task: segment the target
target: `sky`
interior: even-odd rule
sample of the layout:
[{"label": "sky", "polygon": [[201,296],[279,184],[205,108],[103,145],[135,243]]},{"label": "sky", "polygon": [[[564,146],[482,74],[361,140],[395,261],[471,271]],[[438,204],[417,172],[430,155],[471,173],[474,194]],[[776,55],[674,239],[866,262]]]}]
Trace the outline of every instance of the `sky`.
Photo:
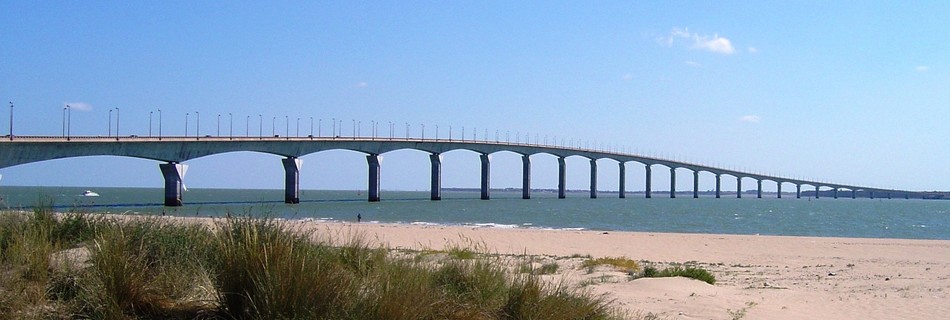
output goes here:
[{"label": "sky", "polygon": [[[64,105],[71,105],[71,135],[106,135],[118,125],[120,135],[157,135],[160,108],[164,135],[184,135],[187,112],[190,133],[245,135],[248,127],[306,136],[313,116],[316,130],[328,136],[334,118],[348,136],[356,122],[365,136],[376,121],[380,135],[388,135],[391,121],[398,136],[420,136],[424,124],[427,137],[461,133],[525,139],[565,139],[649,155],[760,173],[854,185],[913,190],[949,190],[950,84],[950,2],[820,1],[736,1],[714,2],[672,1],[340,1],[101,1],[45,2],[8,0],[0,3],[0,101],[14,103],[16,135],[62,135]],[[99,156],[47,161],[0,169],[0,185],[161,187],[163,182],[156,160]],[[238,152],[191,159],[185,181],[189,188],[283,188],[283,171],[278,155]],[[304,156],[300,182],[303,189],[366,189],[365,156],[352,151],[329,151]],[[428,153],[402,149],[383,155],[381,188],[385,190],[428,190]],[[462,150],[444,153],[442,186],[476,188],[479,184],[479,159],[476,153]],[[514,153],[492,154],[492,188],[520,187],[521,159]],[[557,161],[552,155],[532,156],[533,188],[557,188]],[[585,158],[568,157],[568,189],[588,189],[589,163]],[[607,159],[598,161],[599,190],[617,190],[617,163]],[[639,163],[627,163],[627,190],[642,190],[644,171]],[[669,171],[653,169],[653,190],[669,189]],[[677,190],[690,190],[692,174],[677,171]],[[9,133],[9,113],[0,111],[0,132]],[[714,189],[713,176],[702,174],[700,190]],[[735,181],[723,181],[723,189],[735,188]]]}]

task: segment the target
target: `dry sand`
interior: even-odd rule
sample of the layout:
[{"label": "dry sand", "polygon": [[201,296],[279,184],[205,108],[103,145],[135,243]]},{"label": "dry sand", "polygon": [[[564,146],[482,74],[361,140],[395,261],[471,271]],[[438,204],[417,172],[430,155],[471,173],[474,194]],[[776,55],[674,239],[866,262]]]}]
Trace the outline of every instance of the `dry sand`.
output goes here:
[{"label": "dry sand", "polygon": [[[492,253],[537,255],[568,266],[559,269],[558,276],[575,285],[584,284],[595,293],[605,293],[620,305],[635,313],[658,315],[662,318],[675,319],[936,319],[950,317],[950,241],[729,235],[537,230],[407,225],[364,223],[360,224],[307,222],[304,227],[330,232],[340,237],[360,233],[390,248],[441,249],[448,245],[484,244]],[[576,259],[563,258],[577,254],[598,257],[623,256],[661,267],[679,263],[696,264],[712,272],[718,281],[715,285],[684,278],[660,278],[629,280],[624,274],[601,268],[591,273],[576,267]]]}]

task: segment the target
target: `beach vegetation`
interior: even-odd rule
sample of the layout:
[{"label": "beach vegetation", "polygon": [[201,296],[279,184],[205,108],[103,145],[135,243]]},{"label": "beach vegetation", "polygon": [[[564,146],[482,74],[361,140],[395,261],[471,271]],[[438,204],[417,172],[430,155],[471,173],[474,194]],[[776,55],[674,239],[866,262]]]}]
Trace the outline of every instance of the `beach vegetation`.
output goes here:
[{"label": "beach vegetation", "polygon": [[535,273],[515,274],[500,257],[486,254],[481,247],[451,246],[442,257],[416,258],[421,252],[392,251],[372,244],[359,234],[335,243],[278,219],[242,217],[219,219],[211,223],[170,221],[155,217],[107,217],[86,213],[54,214],[49,206],[30,213],[0,212],[0,319],[40,318],[149,319],[555,319],[623,319],[627,317],[608,299],[573,287],[539,279],[538,274],[556,273],[557,263],[542,264]]},{"label": "beach vegetation", "polygon": [[582,268],[588,268],[588,273],[592,273],[594,268],[605,265],[613,267],[619,271],[629,274],[633,274],[640,271],[640,266],[636,261],[625,257],[602,257],[600,258],[584,260],[581,265]]},{"label": "beach vegetation", "polygon": [[712,274],[703,268],[695,267],[685,267],[675,266],[660,270],[651,266],[649,266],[644,268],[640,276],[649,278],[672,277],[685,277],[703,281],[709,284],[715,284],[716,280]]}]

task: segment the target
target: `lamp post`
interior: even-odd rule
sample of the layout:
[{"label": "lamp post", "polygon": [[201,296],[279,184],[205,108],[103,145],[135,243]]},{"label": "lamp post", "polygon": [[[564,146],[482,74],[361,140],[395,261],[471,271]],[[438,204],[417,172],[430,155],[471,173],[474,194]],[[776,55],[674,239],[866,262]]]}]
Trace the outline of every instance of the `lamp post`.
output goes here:
[{"label": "lamp post", "polygon": [[158,109],[159,119],[159,140],[161,140],[162,136],[162,114],[161,109]]},{"label": "lamp post", "polygon": [[404,124],[406,124],[406,139],[409,139],[410,131],[410,125],[408,122]]},{"label": "lamp post", "polygon": [[424,135],[425,131],[425,127],[424,123],[419,125],[421,125],[421,139],[425,139]]},{"label": "lamp post", "polygon": [[[112,121],[112,113],[113,109],[110,108],[109,110],[108,129],[107,133],[107,137],[111,137]],[[11,135],[12,137],[12,132]]]},{"label": "lamp post", "polygon": [[185,122],[185,135],[187,138],[188,134],[188,127],[189,127],[188,123],[189,113],[186,113]]},{"label": "lamp post", "polygon": [[262,139],[262,116],[263,115],[259,114],[259,139]]},{"label": "lamp post", "polygon": [[66,121],[66,114],[67,106],[65,106],[63,107],[62,126],[62,137],[64,137],[65,139]]},{"label": "lamp post", "polygon": [[312,139],[313,135],[313,117],[310,117],[310,133],[309,135]]},{"label": "lamp post", "polygon": [[220,114],[217,114],[216,125],[216,136],[219,137],[220,137]]},{"label": "lamp post", "polygon": [[289,140],[289,116],[285,115],[285,138],[286,136]]},{"label": "lamp post", "polygon": [[336,135],[336,123],[337,123],[335,118],[332,118],[333,125],[332,129],[333,131],[331,135],[331,137],[335,137]]},{"label": "lamp post", "polygon": [[357,121],[357,134],[358,136],[362,136],[361,131],[361,121]]},{"label": "lamp post", "polygon": [[233,114],[231,113],[229,113],[229,139],[233,139]]},{"label": "lamp post", "polygon": [[249,137],[249,115],[247,115],[246,118],[246,125],[245,136],[248,137]]},{"label": "lamp post", "polygon": [[318,137],[321,137],[322,135],[322,119],[318,119]]},{"label": "lamp post", "polygon": [[197,139],[200,135],[200,115],[198,111],[195,111],[196,115],[196,137]]},{"label": "lamp post", "polygon": [[295,137],[299,137],[299,127],[300,117],[298,117],[296,123],[296,128]]},{"label": "lamp post", "polygon": [[276,135],[276,116],[272,116],[272,137]]},{"label": "lamp post", "polygon": [[119,113],[120,109],[117,107],[115,108],[116,112],[116,136],[117,140],[119,136],[119,118],[120,120]]},{"label": "lamp post", "polygon": [[351,126],[353,133],[352,132],[352,136],[355,140],[356,134],[356,120],[354,119],[350,119],[352,120],[352,124]]},{"label": "lamp post", "polygon": [[71,136],[71,108],[68,104],[67,106],[67,119],[66,134],[67,140],[69,140]]},{"label": "lamp post", "polygon": [[152,135],[152,125],[153,111],[150,111],[149,114],[149,132],[148,136],[151,137]]},{"label": "lamp post", "polygon": [[439,126],[437,125],[435,125],[435,139],[438,140],[439,138]]},{"label": "lamp post", "polygon": [[14,108],[14,104],[13,102],[9,102],[10,106],[10,123],[9,127],[10,131],[9,137],[12,142],[13,139],[13,123],[14,114],[13,110]]}]

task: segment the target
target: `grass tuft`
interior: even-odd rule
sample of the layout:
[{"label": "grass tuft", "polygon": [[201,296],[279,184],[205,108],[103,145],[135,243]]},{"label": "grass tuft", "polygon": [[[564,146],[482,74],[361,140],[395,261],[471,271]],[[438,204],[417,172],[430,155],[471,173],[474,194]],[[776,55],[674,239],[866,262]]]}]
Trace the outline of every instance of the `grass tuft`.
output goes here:
[{"label": "grass tuft", "polygon": [[581,266],[590,270],[598,266],[605,265],[612,266],[620,271],[630,274],[634,274],[640,270],[639,264],[634,260],[624,257],[601,257],[603,258],[592,259],[588,259],[583,262]]},{"label": "grass tuft", "polygon": [[651,278],[666,277],[685,277],[703,281],[710,284],[715,284],[716,280],[714,276],[705,269],[694,267],[682,267],[677,266],[659,270],[653,267],[645,267],[641,276]]}]

